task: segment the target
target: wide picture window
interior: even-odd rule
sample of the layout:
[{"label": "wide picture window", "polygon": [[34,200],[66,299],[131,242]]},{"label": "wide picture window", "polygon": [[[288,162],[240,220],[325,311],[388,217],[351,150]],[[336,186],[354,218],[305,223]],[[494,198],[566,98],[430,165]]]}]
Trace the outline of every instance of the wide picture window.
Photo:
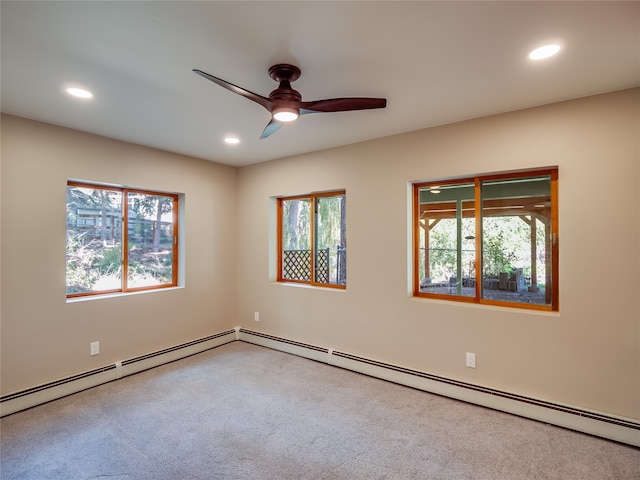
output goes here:
[{"label": "wide picture window", "polygon": [[69,181],[67,187],[66,256],[66,297],[73,297],[164,288],[177,285],[177,227],[178,195],[165,193],[87,184]]},{"label": "wide picture window", "polygon": [[558,226],[557,203],[557,168],[542,170],[483,176],[450,181],[414,184],[414,296],[552,311],[558,311]]},{"label": "wide picture window", "polygon": [[346,288],[346,196],[344,191],[278,198],[278,248],[279,256],[278,281],[300,283],[338,288]]}]

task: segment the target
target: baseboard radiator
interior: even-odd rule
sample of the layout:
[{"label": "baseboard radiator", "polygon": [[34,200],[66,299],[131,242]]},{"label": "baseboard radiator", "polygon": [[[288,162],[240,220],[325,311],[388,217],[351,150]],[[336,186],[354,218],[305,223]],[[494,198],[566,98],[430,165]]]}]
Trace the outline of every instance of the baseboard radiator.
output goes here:
[{"label": "baseboard radiator", "polygon": [[230,330],[129,359],[119,361],[109,365],[9,394],[0,397],[0,417],[66,396],[105,383],[145,370],[211,349],[238,339],[238,329],[230,329]]},{"label": "baseboard radiator", "polygon": [[358,356],[328,348],[308,344],[245,329],[238,328],[239,340],[275,349],[410,387],[536,420],[640,447],[640,422],[630,419],[581,409],[480,386]]},{"label": "baseboard radiator", "polygon": [[640,421],[576,408],[488,388],[371,359],[332,349],[237,327],[223,332],[154,352],[128,359],[30,388],[5,395],[0,398],[0,416],[4,416],[145,370],[186,357],[238,340],[266,347],[318,361],[399,384],[555,425],[640,447]]}]

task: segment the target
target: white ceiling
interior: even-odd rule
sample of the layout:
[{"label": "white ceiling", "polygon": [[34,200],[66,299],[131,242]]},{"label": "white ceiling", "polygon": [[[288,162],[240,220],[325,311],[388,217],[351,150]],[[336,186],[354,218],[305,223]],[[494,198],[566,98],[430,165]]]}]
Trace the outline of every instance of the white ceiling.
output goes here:
[{"label": "white ceiling", "polygon": [[[487,115],[616,90],[640,85],[640,2],[382,2],[378,1],[222,2],[205,1],[41,2],[1,1],[1,103],[3,112],[235,166],[240,166]],[[302,69],[302,77],[293,84],[305,101],[344,96],[387,97],[387,109],[306,115],[264,140],[257,139],[271,117],[264,108],[191,72],[195,67],[266,97],[277,85],[266,72],[275,63],[293,63]],[[545,61],[531,62],[526,56],[533,47],[552,41],[563,44],[560,54]],[[96,93],[92,100],[79,101],[63,93],[68,85],[84,86]],[[238,135],[242,142],[234,147],[222,143],[226,134]]]}]

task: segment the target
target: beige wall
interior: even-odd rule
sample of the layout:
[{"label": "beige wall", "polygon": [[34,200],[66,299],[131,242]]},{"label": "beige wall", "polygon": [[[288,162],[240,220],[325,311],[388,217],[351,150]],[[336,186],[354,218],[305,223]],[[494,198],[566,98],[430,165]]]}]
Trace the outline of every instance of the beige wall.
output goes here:
[{"label": "beige wall", "polygon": [[[640,419],[640,88],[444,126],[242,168],[238,184],[238,321],[243,327],[544,400]],[[409,283],[410,266],[409,182],[552,165],[559,166],[560,313],[544,313],[411,298]],[[274,283],[274,196],[343,188],[347,191],[348,285],[346,292]],[[477,369],[465,368],[465,351],[477,353]],[[254,311],[260,311],[260,323],[253,322]]]},{"label": "beige wall", "polygon": [[[216,333],[236,325],[236,213],[234,205],[238,170],[205,161],[129,144],[15,117],[2,115],[2,154],[1,328],[2,394],[4,394]],[[65,297],[65,216],[66,182],[69,178],[183,193],[186,201],[185,229],[186,271],[184,288],[68,303]],[[88,355],[91,341],[100,341],[101,353],[92,357]]]},{"label": "beige wall", "polygon": [[[2,183],[1,278],[2,394],[7,393],[239,326],[524,395],[640,420],[640,88],[435,128],[237,169],[9,116],[2,116]],[[560,312],[552,314],[410,298],[410,257],[409,182],[551,165],[559,165],[560,247]],[[65,300],[64,221],[65,186],[68,177],[185,193],[186,197],[186,288],[70,303]],[[348,286],[346,291],[291,286],[274,283],[275,265],[274,196],[338,189],[347,190]],[[477,353],[477,369],[464,368],[465,352]],[[101,341],[101,355],[89,357],[89,342]],[[254,311],[260,311],[260,323],[253,322]]]}]

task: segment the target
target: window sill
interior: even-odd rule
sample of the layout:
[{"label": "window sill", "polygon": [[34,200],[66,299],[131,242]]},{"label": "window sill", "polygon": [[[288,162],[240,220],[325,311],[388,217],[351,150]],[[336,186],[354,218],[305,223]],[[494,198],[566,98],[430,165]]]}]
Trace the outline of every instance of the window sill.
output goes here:
[{"label": "window sill", "polygon": [[436,303],[442,305],[448,305],[456,307],[491,310],[498,311],[506,311],[525,314],[530,314],[549,317],[560,317],[560,311],[546,310],[533,308],[519,307],[512,304],[506,305],[499,305],[482,303],[470,302],[454,301],[446,299],[418,296],[411,295],[409,300],[413,301],[427,303]]},{"label": "window sill", "polygon": [[271,282],[276,285],[295,287],[307,289],[319,290],[326,291],[331,291],[346,292],[347,288],[346,286],[342,286],[327,284],[329,285],[316,284],[312,284],[296,282],[278,281]]},{"label": "window sill", "polygon": [[157,288],[148,290],[144,290],[129,292],[121,292],[105,294],[100,294],[76,297],[69,298],[65,299],[67,304],[89,301],[122,297],[126,297],[134,295],[150,294],[155,293],[184,289],[184,286],[174,286],[176,287]]}]

